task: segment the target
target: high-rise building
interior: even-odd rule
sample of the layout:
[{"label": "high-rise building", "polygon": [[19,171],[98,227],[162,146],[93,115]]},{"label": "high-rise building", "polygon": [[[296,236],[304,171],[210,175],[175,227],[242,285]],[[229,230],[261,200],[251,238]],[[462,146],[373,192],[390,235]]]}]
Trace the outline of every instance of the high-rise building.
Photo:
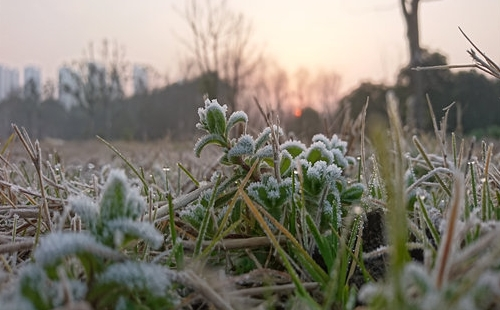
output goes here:
[{"label": "high-rise building", "polygon": [[134,65],[133,70],[133,77],[134,95],[144,94],[148,92],[148,71],[146,67],[138,65]]},{"label": "high-rise building", "polygon": [[79,75],[70,68],[68,67],[63,67],[59,69],[59,94],[58,99],[67,111],[74,107],[79,105],[82,98],[81,80]]},{"label": "high-rise building", "polygon": [[6,99],[11,93],[19,90],[19,71],[16,69],[12,69],[2,65],[0,65],[0,101]]},{"label": "high-rise building", "polygon": [[39,100],[41,95],[41,72],[39,68],[34,66],[28,66],[24,68],[24,95],[26,99],[30,97]]}]

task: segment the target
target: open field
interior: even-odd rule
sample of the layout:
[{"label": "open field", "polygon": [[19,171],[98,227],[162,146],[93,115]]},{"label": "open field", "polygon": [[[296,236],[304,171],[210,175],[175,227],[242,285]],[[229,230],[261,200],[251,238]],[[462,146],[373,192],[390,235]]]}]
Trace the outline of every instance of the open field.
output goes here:
[{"label": "open field", "polygon": [[118,309],[126,308],[175,309],[368,309],[431,309],[455,307],[459,309],[494,309],[500,306],[499,272],[500,246],[495,241],[500,231],[500,182],[499,159],[493,143],[464,141],[437,128],[434,135],[410,137],[402,128],[395,103],[389,104],[389,127],[374,127],[363,132],[365,139],[354,137],[351,148],[337,136],[315,135],[311,141],[281,141],[278,137],[285,134],[272,122],[258,134],[231,138],[231,129],[240,123],[247,124],[249,118],[243,111],[226,116],[226,110],[215,101],[207,101],[198,126],[203,135],[196,143],[165,140],[145,143],[115,141],[108,145],[102,141],[69,142],[53,140],[34,142],[21,130],[1,145],[0,186],[0,299],[7,309]]}]

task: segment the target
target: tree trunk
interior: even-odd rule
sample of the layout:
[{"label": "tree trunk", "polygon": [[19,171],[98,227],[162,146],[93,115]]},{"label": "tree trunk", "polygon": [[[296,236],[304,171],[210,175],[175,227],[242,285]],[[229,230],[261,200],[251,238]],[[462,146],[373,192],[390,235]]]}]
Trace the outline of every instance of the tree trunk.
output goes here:
[{"label": "tree trunk", "polygon": [[[419,33],[419,25],[418,12],[420,0],[401,0],[402,10],[406,25],[408,43],[410,55],[409,68],[413,68],[421,65],[421,51]],[[415,123],[417,127],[416,129],[423,129],[426,123],[425,116],[425,109],[424,92],[422,80],[422,75],[420,71],[411,71],[410,76],[410,87],[412,90],[414,99]]]}]

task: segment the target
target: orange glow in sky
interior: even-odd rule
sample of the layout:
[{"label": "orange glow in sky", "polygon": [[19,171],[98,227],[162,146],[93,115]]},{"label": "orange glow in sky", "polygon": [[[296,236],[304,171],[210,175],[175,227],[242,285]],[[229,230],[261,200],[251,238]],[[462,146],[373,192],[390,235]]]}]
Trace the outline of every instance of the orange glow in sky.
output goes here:
[{"label": "orange glow in sky", "polygon": [[[62,1],[58,0],[30,1],[0,0],[0,64],[21,70],[29,64],[42,68],[42,78],[57,81],[57,70],[61,65],[82,59],[83,52],[92,41],[97,48],[105,38],[124,47],[126,60],[132,63],[149,65],[174,80],[180,75],[179,64],[186,52],[181,38],[186,38],[188,29],[180,14],[185,3],[181,0],[126,1],[120,0],[94,1],[82,0]],[[389,0],[341,0],[337,1],[317,0],[304,1],[292,0],[253,0],[249,1],[227,1],[230,8],[243,14],[252,24],[255,50],[276,59],[280,66],[292,74],[297,68],[306,67],[312,72],[322,70],[333,70],[341,76],[341,92],[349,91],[362,81],[393,83],[397,73],[408,61],[407,42],[405,36],[405,28],[399,1]],[[500,0],[442,0],[438,1],[421,1],[420,9],[421,46],[445,54],[450,64],[469,64],[473,62],[465,51],[471,47],[458,30],[459,25],[475,43],[493,60],[500,61],[500,40],[495,35],[500,27]]]},{"label": "orange glow in sky", "polygon": [[295,108],[294,112],[294,116],[297,118],[301,117],[302,115],[302,109],[299,108]]}]

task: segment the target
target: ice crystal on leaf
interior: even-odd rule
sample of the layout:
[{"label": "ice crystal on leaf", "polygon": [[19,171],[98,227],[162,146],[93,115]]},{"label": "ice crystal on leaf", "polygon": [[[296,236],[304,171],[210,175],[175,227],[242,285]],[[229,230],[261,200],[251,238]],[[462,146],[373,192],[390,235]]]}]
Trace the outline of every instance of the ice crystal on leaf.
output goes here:
[{"label": "ice crystal on leaf", "polygon": [[96,255],[100,253],[109,253],[111,249],[97,242],[95,238],[89,234],[81,233],[58,232],[56,233],[52,233],[41,239],[40,244],[35,250],[34,255],[36,262],[42,266],[49,266],[58,264],[62,258],[86,252]]},{"label": "ice crystal on leaf", "polygon": [[106,223],[106,229],[108,234],[113,234],[113,240],[115,244],[115,247],[120,247],[126,240],[131,238],[134,239],[141,239],[151,244],[151,246],[155,249],[159,248],[163,241],[163,237],[161,233],[154,228],[154,226],[147,222],[141,222],[135,221],[128,219],[115,219],[117,220],[112,220]]},{"label": "ice crystal on leaf", "polygon": [[304,176],[304,189],[310,194],[314,196],[318,196],[327,185],[333,190],[337,181],[341,176],[341,169],[334,164],[328,164],[322,160],[317,161],[313,164],[305,159],[301,159],[300,162]]},{"label": "ice crystal on leaf", "polygon": [[297,157],[307,150],[305,144],[299,141],[293,140],[289,140],[280,145],[281,150],[286,150],[293,158]]},{"label": "ice crystal on leaf", "polygon": [[130,186],[123,170],[112,170],[104,187],[100,203],[100,208],[101,218],[105,221],[120,218],[124,218],[135,219],[139,217],[145,209],[145,201],[139,194],[137,189]]},{"label": "ice crystal on leaf", "polygon": [[130,261],[114,264],[108,268],[100,275],[98,280],[100,284],[115,284],[126,287],[132,292],[136,290],[149,292],[153,295],[164,295],[166,290],[171,286],[171,280],[169,274],[164,267],[157,265]]},{"label": "ice crystal on leaf", "polygon": [[279,219],[282,212],[282,206],[291,198],[292,192],[292,178],[285,178],[279,183],[274,176],[268,175],[264,175],[261,182],[252,182],[247,189],[249,196],[269,211],[275,218]]},{"label": "ice crystal on leaf", "polygon": [[211,101],[207,99],[205,102],[205,108],[198,108],[198,113],[200,121],[196,126],[198,128],[214,134],[224,135],[226,130],[226,120],[227,106],[225,105],[221,106],[216,99]]},{"label": "ice crystal on leaf", "polygon": [[323,161],[328,164],[332,163],[334,159],[334,157],[331,151],[327,149],[327,148],[324,143],[323,143],[319,141],[318,142],[314,142],[307,150],[304,155],[304,158],[311,163],[315,163],[319,161]]},{"label": "ice crystal on leaf", "polygon": [[240,137],[237,142],[228,152],[228,156],[229,158],[247,155],[251,155],[254,153],[255,149],[255,143],[251,135],[245,134]]},{"label": "ice crystal on leaf", "polygon": [[68,199],[68,203],[72,211],[78,214],[82,220],[87,226],[88,229],[95,232],[98,224],[99,216],[99,207],[90,197],[82,195],[77,196],[70,196]]},{"label": "ice crystal on leaf", "polygon": [[248,122],[248,117],[246,113],[242,111],[237,111],[232,113],[227,122],[226,135],[227,135],[232,128],[238,123],[244,123],[245,127],[245,132],[246,130],[246,126]]}]

